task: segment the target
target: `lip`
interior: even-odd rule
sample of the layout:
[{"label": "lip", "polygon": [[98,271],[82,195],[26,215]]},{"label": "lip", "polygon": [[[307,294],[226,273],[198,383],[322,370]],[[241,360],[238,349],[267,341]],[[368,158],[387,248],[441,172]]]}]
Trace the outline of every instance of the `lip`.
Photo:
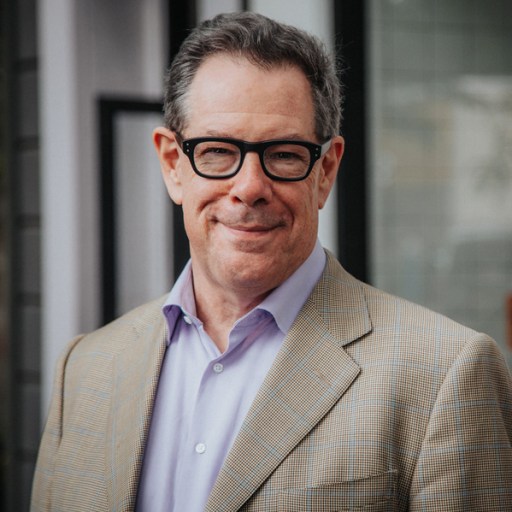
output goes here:
[{"label": "lip", "polygon": [[222,229],[227,236],[227,240],[230,240],[238,242],[263,242],[263,241],[273,237],[278,229],[283,226],[274,224],[270,225],[250,224],[235,224],[218,222],[218,225],[222,227]]},{"label": "lip", "polygon": [[266,232],[271,231],[277,228],[279,226],[271,225],[273,226],[259,225],[236,225],[238,224],[233,225],[223,224],[227,228],[235,231],[248,232],[256,232],[254,233],[262,232]]},{"label": "lip", "polygon": [[219,223],[225,230],[237,236],[244,237],[253,237],[262,236],[274,232],[279,226],[259,226],[249,225],[251,226],[243,225],[233,225],[229,224]]},{"label": "lip", "polygon": [[286,228],[286,220],[283,216],[269,210],[261,211],[242,209],[221,212],[216,212],[209,216],[209,221],[220,230],[225,241],[237,244],[242,243],[250,243],[266,244],[271,240],[284,228]]}]

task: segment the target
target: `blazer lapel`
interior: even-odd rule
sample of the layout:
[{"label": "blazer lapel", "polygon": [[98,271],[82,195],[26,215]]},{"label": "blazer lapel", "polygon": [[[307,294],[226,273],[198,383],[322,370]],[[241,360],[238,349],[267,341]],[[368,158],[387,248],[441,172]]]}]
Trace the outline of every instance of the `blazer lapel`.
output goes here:
[{"label": "blazer lapel", "polygon": [[369,332],[371,328],[363,293],[355,280],[349,276],[329,254],[326,270],[286,337],[273,365],[255,399],[218,477],[207,504],[206,512],[237,511],[254,493],[298,443],[302,440],[329,411],[350,386],[359,373],[360,368],[346,353],[342,346]]},{"label": "blazer lapel", "polygon": [[126,344],[126,348],[115,357],[113,372],[113,385],[110,425],[110,430],[107,434],[106,445],[107,484],[110,510],[123,511],[130,511],[134,510],[144,449],[150,425],[151,414],[157,387],[159,373],[166,347],[166,326],[159,307],[164,302],[160,300],[155,308],[134,328],[132,337]]}]

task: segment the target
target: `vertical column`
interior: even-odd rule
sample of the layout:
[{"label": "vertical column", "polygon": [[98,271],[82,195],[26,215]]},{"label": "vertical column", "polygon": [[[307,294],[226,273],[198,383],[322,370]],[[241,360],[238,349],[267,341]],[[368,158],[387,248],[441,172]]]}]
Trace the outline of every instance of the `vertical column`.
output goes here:
[{"label": "vertical column", "polygon": [[6,303],[0,320],[4,338],[0,343],[2,399],[2,420],[0,436],[2,467],[0,498],[0,509],[10,511],[28,511],[31,484],[39,437],[40,368],[40,313],[41,307],[40,250],[39,156],[38,87],[38,51],[36,40],[37,27],[35,0],[24,0],[16,3],[2,2],[2,68],[4,72],[2,79],[3,146],[2,151],[2,185],[6,187],[2,213],[6,229],[2,231],[2,266],[5,273],[0,280]]},{"label": "vertical column", "polygon": [[41,188],[42,210],[42,300],[44,305],[42,323],[42,373],[44,377],[42,383],[42,409],[46,416],[51,390],[51,380],[49,376],[53,375],[56,359],[67,341],[78,332],[80,310],[79,297],[79,284],[81,253],[80,245],[80,208],[81,200],[79,144],[79,123],[77,89],[76,52],[77,40],[75,2],[67,0],[43,0],[39,3],[40,37],[40,69],[41,159],[42,179]]}]

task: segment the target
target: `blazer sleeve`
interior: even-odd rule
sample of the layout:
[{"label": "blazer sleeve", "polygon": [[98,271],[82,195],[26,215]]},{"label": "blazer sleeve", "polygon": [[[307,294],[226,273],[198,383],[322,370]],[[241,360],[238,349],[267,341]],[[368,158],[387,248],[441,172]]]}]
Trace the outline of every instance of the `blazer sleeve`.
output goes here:
[{"label": "blazer sleeve", "polygon": [[68,345],[57,362],[49,413],[40,444],[32,488],[31,503],[31,512],[47,512],[51,511],[50,493],[53,476],[55,459],[57,454],[62,436],[63,426],[62,421],[63,417],[65,373],[67,362],[71,353],[83,336],[78,336]]},{"label": "blazer sleeve", "polygon": [[475,510],[512,510],[512,389],[511,378],[502,355],[493,340],[482,334],[464,346],[445,377],[431,414],[421,451],[415,470],[410,491],[410,510],[424,512],[446,510],[453,512]]}]

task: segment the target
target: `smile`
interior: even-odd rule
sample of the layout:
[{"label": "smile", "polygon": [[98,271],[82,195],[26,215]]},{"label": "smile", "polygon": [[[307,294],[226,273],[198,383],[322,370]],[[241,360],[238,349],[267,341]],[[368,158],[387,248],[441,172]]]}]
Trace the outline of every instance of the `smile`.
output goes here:
[{"label": "smile", "polygon": [[275,229],[279,226],[271,225],[273,226],[253,225],[225,225],[227,228],[235,231],[248,232],[267,232]]},{"label": "smile", "polygon": [[269,225],[265,224],[238,224],[218,222],[218,226],[220,226],[225,234],[226,241],[231,241],[237,243],[256,243],[265,242],[265,243],[274,238],[276,232],[284,225],[280,224],[273,224]]}]

